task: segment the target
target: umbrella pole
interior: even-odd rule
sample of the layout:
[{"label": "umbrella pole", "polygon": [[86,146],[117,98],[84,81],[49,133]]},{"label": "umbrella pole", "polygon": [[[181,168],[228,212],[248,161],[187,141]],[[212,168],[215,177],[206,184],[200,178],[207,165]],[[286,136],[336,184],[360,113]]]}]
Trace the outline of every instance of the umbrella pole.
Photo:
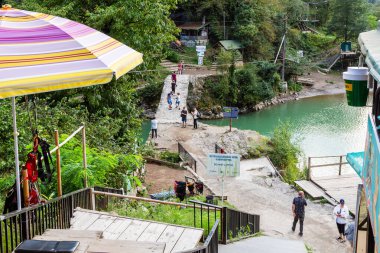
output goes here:
[{"label": "umbrella pole", "polygon": [[16,106],[15,97],[12,97],[12,106],[13,126],[14,144],[15,158],[16,178],[16,183],[17,203],[17,209],[20,210],[21,210],[21,199],[20,180],[19,161],[18,142],[17,122],[16,119]]}]

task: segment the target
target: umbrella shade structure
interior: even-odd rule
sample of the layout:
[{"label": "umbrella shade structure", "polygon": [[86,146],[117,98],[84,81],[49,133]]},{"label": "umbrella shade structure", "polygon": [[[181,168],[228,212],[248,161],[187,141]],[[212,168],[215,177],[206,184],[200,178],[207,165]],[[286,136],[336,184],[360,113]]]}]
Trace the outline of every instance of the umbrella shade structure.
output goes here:
[{"label": "umbrella shade structure", "polygon": [[143,62],[142,54],[134,50],[114,39],[85,25],[67,19],[45,14],[16,9],[4,4],[0,10],[0,99],[12,96],[12,105],[15,153],[16,181],[17,188],[18,209],[21,210],[21,201],[19,167],[18,146],[18,135],[17,131],[15,101],[16,96],[83,87],[110,82],[114,77],[118,78]]},{"label": "umbrella shade structure", "polygon": [[114,39],[85,25],[67,19],[39,13],[15,9],[4,5],[0,11],[0,98],[12,97],[22,95],[74,88],[83,87],[98,84],[104,84],[110,82],[114,76],[118,78],[142,63],[142,55],[134,50]]}]

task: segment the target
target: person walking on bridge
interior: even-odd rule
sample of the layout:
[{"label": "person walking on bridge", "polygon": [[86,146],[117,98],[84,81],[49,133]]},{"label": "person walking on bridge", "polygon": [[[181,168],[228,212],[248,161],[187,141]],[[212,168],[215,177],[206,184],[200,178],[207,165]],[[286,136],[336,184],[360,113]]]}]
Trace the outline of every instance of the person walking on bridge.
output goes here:
[{"label": "person walking on bridge", "polygon": [[305,214],[305,206],[307,206],[307,203],[304,197],[304,193],[303,191],[299,191],[298,193],[298,197],[296,197],[293,199],[292,210],[294,219],[292,229],[293,233],[295,231],[298,220],[300,221],[300,229],[299,236],[303,236],[303,226]]}]

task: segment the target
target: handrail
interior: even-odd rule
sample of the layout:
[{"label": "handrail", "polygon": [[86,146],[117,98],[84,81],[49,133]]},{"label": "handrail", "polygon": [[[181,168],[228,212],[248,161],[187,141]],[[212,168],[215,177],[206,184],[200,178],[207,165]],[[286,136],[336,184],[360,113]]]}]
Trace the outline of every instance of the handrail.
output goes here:
[{"label": "handrail", "polygon": [[[312,169],[315,168],[328,167],[335,166],[339,166],[338,169],[338,175],[341,176],[342,172],[342,165],[344,165],[348,164],[348,162],[344,162],[343,159],[347,155],[341,155],[337,156],[330,156],[312,157],[308,157],[308,162],[307,166],[308,170],[307,175],[307,180],[312,180]],[[325,159],[327,158],[339,158],[339,163],[332,163],[322,164],[312,165],[312,159]]]},{"label": "handrail", "polygon": [[221,209],[224,207],[216,205],[215,205],[207,203],[194,200],[190,200],[189,202],[197,204],[206,206],[214,208]]}]

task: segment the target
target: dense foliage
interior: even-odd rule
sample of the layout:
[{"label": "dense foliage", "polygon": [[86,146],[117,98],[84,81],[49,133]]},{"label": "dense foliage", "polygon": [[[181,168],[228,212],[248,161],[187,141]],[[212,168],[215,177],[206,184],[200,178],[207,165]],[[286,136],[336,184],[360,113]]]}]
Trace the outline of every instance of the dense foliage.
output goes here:
[{"label": "dense foliage", "polygon": [[[131,172],[142,166],[141,152],[139,147],[141,127],[141,110],[139,106],[139,95],[135,89],[142,83],[156,83],[155,71],[129,74],[108,84],[85,88],[46,93],[28,97],[36,102],[36,106],[25,102],[25,97],[17,98],[17,120],[19,132],[20,162],[24,163],[32,141],[30,122],[38,129],[41,137],[46,138],[53,147],[53,134],[55,129],[65,134],[70,134],[83,123],[86,125],[88,150],[88,159],[89,165],[87,173],[90,185],[101,185],[113,187],[121,187],[138,182]],[[139,71],[154,70],[159,62],[166,57],[166,45],[175,39],[178,31],[173,22],[169,17],[171,12],[176,8],[177,0],[165,0],[161,1],[137,0],[124,1],[118,0],[97,1],[61,0],[48,0],[44,1],[28,0],[18,1],[6,1],[17,8],[60,16],[86,24],[108,34],[144,54],[144,63],[139,67]],[[4,190],[12,183],[14,172],[13,136],[10,100],[0,100],[0,169],[2,176],[0,190]],[[83,187],[83,172],[81,168],[81,151],[78,145],[78,139],[73,139],[67,148],[62,148],[63,183],[65,192]],[[44,187],[44,192],[48,195],[55,190],[55,182],[49,186]],[[38,119],[36,123],[33,114],[35,108],[38,114]],[[31,112],[28,117],[28,106]]]},{"label": "dense foliage", "polygon": [[289,122],[281,122],[275,129],[272,138],[270,139],[270,143],[271,149],[268,154],[270,158],[273,163],[281,172],[285,180],[289,183],[293,184],[294,181],[300,178],[301,173],[298,167],[299,159],[301,152],[297,144],[293,144],[292,135]]}]

